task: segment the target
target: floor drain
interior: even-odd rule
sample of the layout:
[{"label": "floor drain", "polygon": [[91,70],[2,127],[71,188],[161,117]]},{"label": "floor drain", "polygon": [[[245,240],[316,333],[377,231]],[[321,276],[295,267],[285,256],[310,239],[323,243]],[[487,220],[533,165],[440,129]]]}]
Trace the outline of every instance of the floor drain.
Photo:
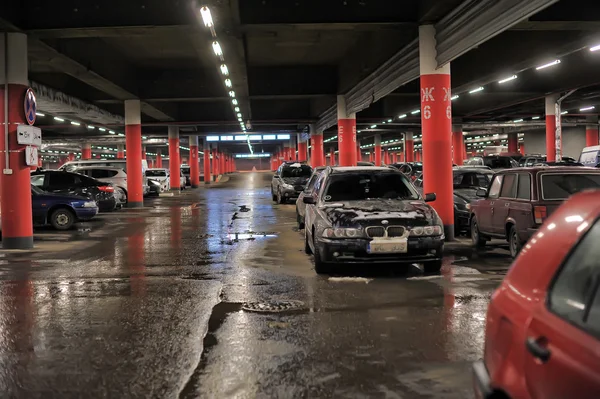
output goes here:
[{"label": "floor drain", "polygon": [[298,310],[304,308],[304,303],[300,301],[292,300],[281,300],[283,301],[259,302],[247,302],[242,305],[242,309],[247,311],[254,312],[263,312],[267,313],[282,312]]}]

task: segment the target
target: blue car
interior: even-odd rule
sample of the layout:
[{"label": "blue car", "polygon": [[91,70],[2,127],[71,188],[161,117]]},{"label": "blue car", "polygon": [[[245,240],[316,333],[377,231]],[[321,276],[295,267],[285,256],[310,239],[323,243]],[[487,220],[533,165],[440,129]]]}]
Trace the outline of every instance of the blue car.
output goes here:
[{"label": "blue car", "polygon": [[33,221],[33,225],[51,225],[57,230],[67,230],[71,228],[75,222],[88,220],[92,218],[97,214],[99,210],[95,201],[83,197],[67,195],[60,195],[48,193],[32,185],[31,187],[32,199]]}]

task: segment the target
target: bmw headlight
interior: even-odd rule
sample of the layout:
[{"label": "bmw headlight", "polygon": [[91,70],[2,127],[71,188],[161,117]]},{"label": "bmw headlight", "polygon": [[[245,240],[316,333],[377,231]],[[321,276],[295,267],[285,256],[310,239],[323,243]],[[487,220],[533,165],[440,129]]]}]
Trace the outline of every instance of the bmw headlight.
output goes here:
[{"label": "bmw headlight", "polygon": [[289,190],[294,190],[294,187],[292,185],[285,183],[283,183],[282,186],[284,189]]},{"label": "bmw headlight", "polygon": [[326,238],[358,238],[363,236],[363,232],[361,229],[351,228],[327,228],[323,230],[322,236]]},{"label": "bmw headlight", "polygon": [[441,226],[437,225],[432,225],[434,226],[421,226],[413,227],[410,231],[410,236],[416,237],[423,236],[438,236],[443,234],[443,229]]}]

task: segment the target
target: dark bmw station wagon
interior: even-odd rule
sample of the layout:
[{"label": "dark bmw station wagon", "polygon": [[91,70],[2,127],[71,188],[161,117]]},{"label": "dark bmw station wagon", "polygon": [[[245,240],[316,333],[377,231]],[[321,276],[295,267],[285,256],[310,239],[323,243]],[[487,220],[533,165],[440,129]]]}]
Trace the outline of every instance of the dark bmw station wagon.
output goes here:
[{"label": "dark bmw station wagon", "polygon": [[[545,219],[569,197],[577,192],[587,189],[600,188],[600,170],[594,168],[572,167],[541,167],[508,169],[495,174],[487,190],[479,189],[476,196],[484,198],[471,203],[471,214],[470,223],[472,240],[475,246],[482,246],[491,238],[505,238],[509,243],[511,255],[515,258],[521,248],[543,223]],[[577,209],[573,213],[574,222],[578,220]]]}]

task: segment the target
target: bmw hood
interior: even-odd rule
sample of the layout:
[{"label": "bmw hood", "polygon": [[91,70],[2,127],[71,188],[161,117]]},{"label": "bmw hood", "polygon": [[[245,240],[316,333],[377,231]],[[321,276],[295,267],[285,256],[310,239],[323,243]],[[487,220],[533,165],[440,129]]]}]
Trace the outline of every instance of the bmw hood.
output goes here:
[{"label": "bmw hood", "polygon": [[325,215],[334,227],[365,227],[384,224],[389,225],[399,225],[408,227],[429,225],[436,224],[438,220],[437,214],[432,207],[428,205],[421,200],[406,200],[375,199],[371,200],[339,202],[337,203],[327,203],[320,209]]}]

